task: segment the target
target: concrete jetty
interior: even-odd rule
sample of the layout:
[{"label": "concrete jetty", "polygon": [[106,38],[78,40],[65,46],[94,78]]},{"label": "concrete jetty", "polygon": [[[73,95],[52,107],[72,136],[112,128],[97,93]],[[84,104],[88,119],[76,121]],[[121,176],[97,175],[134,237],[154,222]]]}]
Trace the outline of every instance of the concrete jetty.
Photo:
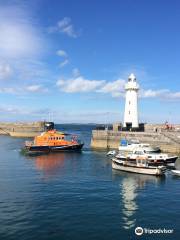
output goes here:
[{"label": "concrete jetty", "polygon": [[9,122],[0,122],[0,134],[3,135],[9,135],[13,137],[34,137],[38,135],[45,130],[46,124],[49,122],[42,121],[38,121],[36,122],[15,122],[17,123]]},{"label": "concrete jetty", "polygon": [[145,125],[145,130],[146,131],[142,132],[118,131],[117,128],[112,130],[93,130],[92,132],[91,143],[91,147],[95,149],[118,149],[119,143],[120,145],[120,140],[123,139],[131,140],[133,139],[138,140],[143,143],[148,143],[152,145],[153,146],[159,146],[163,152],[175,153],[179,153],[180,155],[180,125],[176,125],[176,128],[172,130],[166,130],[162,127],[165,125],[152,124],[149,124]]}]

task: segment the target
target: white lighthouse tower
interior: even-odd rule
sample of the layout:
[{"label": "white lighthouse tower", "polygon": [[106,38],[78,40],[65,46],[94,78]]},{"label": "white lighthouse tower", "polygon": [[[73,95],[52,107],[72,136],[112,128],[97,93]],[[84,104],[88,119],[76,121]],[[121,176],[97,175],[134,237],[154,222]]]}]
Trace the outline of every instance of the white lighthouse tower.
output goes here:
[{"label": "white lighthouse tower", "polygon": [[129,130],[133,128],[139,128],[138,115],[138,93],[139,87],[136,81],[136,78],[134,74],[133,73],[129,76],[128,81],[129,82],[125,85],[126,95],[125,105],[124,122],[123,127]]}]

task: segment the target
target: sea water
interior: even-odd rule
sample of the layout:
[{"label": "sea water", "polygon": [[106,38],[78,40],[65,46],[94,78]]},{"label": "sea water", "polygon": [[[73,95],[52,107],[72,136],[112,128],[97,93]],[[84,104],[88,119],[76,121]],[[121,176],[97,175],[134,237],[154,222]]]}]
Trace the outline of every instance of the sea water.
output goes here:
[{"label": "sea water", "polygon": [[[91,151],[90,146],[91,131],[95,126],[87,125],[59,125],[55,126],[60,130],[74,134],[78,134],[85,143],[82,153],[59,153],[30,157],[22,155],[20,151],[25,139],[19,138],[12,138],[8,136],[0,136],[0,240],[55,240],[91,240],[142,239],[180,239],[180,178],[172,176],[169,170],[165,177],[158,177],[128,173],[112,170],[110,158],[106,156],[106,151]],[[145,231],[140,237],[135,234],[135,227],[142,227]],[[174,230],[170,233],[166,233],[159,231],[164,229],[167,230]],[[179,160],[176,165],[180,168]]]}]

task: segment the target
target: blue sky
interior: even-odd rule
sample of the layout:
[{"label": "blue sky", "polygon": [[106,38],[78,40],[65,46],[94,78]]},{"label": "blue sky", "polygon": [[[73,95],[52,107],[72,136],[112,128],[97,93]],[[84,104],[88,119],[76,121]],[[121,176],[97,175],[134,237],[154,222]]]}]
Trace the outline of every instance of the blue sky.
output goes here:
[{"label": "blue sky", "polygon": [[84,123],[93,122],[105,122],[123,121],[124,107],[124,84],[132,71],[135,75],[140,86],[139,103],[140,121],[151,122],[163,122],[167,120],[173,123],[180,123],[180,110],[179,106],[180,100],[179,58],[180,48],[180,1],[168,1],[159,0],[145,1],[139,0],[135,1],[125,0],[88,1],[78,0],[48,0],[16,1],[0,0],[0,121],[20,121],[51,119],[58,123],[80,122]]}]

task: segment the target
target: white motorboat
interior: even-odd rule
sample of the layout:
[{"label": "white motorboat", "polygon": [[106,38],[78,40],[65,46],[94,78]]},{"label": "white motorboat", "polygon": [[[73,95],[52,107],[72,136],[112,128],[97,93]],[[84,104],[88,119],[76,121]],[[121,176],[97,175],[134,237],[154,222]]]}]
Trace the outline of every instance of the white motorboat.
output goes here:
[{"label": "white motorboat", "polygon": [[116,155],[117,151],[116,153],[116,150],[112,150],[110,151],[105,155],[109,156],[113,156]]},{"label": "white motorboat", "polygon": [[132,152],[133,153],[124,154],[124,152],[120,152],[114,157],[116,158],[123,161],[127,160],[133,162],[134,162],[138,159],[144,159],[148,161],[149,165],[156,166],[163,165],[174,166],[176,161],[178,157],[179,156],[169,156],[168,154],[162,153],[150,153],[152,154],[145,152],[147,151],[140,149],[142,148],[137,148],[137,149]]},{"label": "white motorboat", "polygon": [[161,166],[149,166],[148,161],[144,159],[139,159],[137,160],[133,163],[129,161],[124,161],[116,159],[118,158],[113,158],[112,161],[112,168],[118,170],[135,173],[143,174],[154,175],[159,176],[165,174],[166,168],[167,167]]},{"label": "white motorboat", "polygon": [[171,170],[172,174],[178,176],[180,176],[180,170]]},{"label": "white motorboat", "polygon": [[145,153],[160,153],[161,151],[159,147],[152,147],[150,144],[146,143],[141,143],[137,140],[134,140],[128,141],[124,139],[120,141],[119,151],[132,152],[136,149],[139,148],[140,148],[145,151],[147,152]]}]

